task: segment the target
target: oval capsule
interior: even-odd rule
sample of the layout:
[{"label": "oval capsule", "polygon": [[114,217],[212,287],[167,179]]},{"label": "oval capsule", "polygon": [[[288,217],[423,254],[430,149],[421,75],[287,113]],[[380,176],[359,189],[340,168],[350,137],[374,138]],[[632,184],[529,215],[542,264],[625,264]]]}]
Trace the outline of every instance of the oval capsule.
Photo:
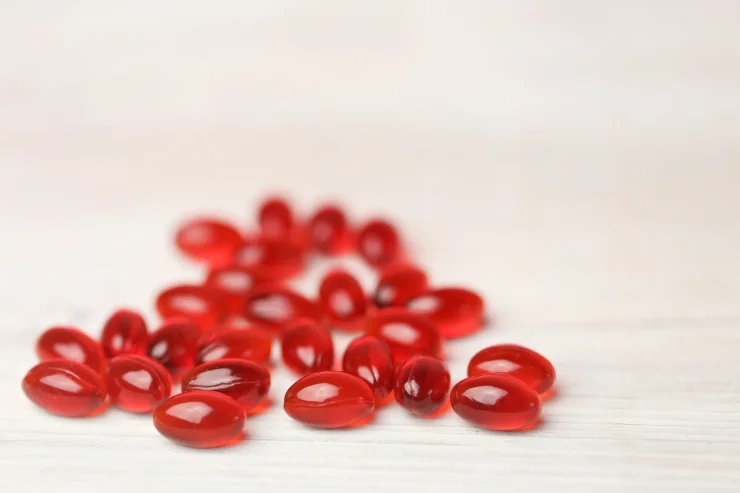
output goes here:
[{"label": "oval capsule", "polygon": [[281,352],[282,360],[289,369],[300,375],[331,369],[334,361],[334,349],[331,336],[326,328],[309,319],[303,319],[295,322],[286,328],[283,332],[281,340]]},{"label": "oval capsule", "polygon": [[217,330],[213,335],[209,334],[207,338],[202,341],[196,356],[196,365],[220,359],[242,359],[251,360],[263,364],[268,363],[271,357],[273,340],[272,335],[268,330],[258,327],[240,328]]},{"label": "oval capsule", "polygon": [[280,286],[264,286],[254,290],[246,296],[243,313],[244,318],[251,323],[280,331],[287,325],[300,318],[307,318],[318,321],[320,317],[318,308],[314,302],[288,288]]},{"label": "oval capsule", "polygon": [[393,361],[387,344],[378,338],[371,336],[361,336],[350,343],[344,353],[342,364],[343,370],[364,380],[372,389],[376,402],[380,403],[393,392],[395,380],[395,371]]},{"label": "oval capsule", "polygon": [[402,264],[385,268],[381,274],[377,287],[373,295],[373,301],[377,307],[382,308],[394,306],[401,306],[414,297],[419,295],[427,290],[428,286],[428,281],[426,273],[418,268],[410,265]]},{"label": "oval capsule", "polygon": [[36,343],[36,352],[40,362],[56,359],[65,359],[81,363],[100,373],[107,363],[107,359],[99,343],[77,328],[71,327],[52,327],[41,334]]},{"label": "oval capsule", "polygon": [[228,222],[215,218],[193,218],[180,225],[175,236],[175,243],[178,249],[189,258],[214,266],[228,265],[243,241],[241,234]]},{"label": "oval capsule", "polygon": [[364,292],[358,281],[350,274],[344,271],[339,270],[331,272],[325,276],[320,285],[318,303],[329,326],[346,330],[356,330],[358,324],[366,315],[368,311],[368,303]]},{"label": "oval capsule", "polygon": [[395,395],[397,402],[410,412],[418,416],[428,416],[438,411],[444,405],[450,386],[450,376],[444,364],[435,358],[427,356],[415,356],[407,361],[398,371],[396,376]]},{"label": "oval capsule", "polygon": [[225,299],[215,290],[205,286],[191,285],[175,285],[161,292],[156,299],[156,308],[161,317],[166,320],[175,317],[188,319],[196,323],[203,330],[209,330],[218,324],[227,314]]},{"label": "oval capsule", "polygon": [[136,413],[145,413],[150,412],[165,399],[171,396],[172,388],[172,380],[164,366],[150,358],[139,355],[120,355],[111,359],[103,375],[103,381],[108,392],[112,404],[126,411]]},{"label": "oval capsule", "polygon": [[466,336],[479,330],[483,326],[484,304],[482,298],[476,293],[467,289],[459,288],[441,288],[428,291],[408,301],[405,306],[411,311],[427,317],[439,330],[443,337],[450,339]]},{"label": "oval capsule", "polygon": [[440,357],[442,349],[442,340],[438,330],[424,317],[410,312],[402,308],[389,308],[370,315],[363,323],[364,330],[367,335],[374,336],[386,342],[396,365],[400,365],[413,356],[418,355],[424,355]]},{"label": "oval capsule", "polygon": [[73,360],[56,359],[38,364],[27,373],[22,382],[22,388],[27,397],[38,406],[54,414],[67,417],[83,417],[92,415],[103,409],[107,398],[107,394],[99,374],[89,367]]},{"label": "oval capsule", "polygon": [[473,376],[481,374],[505,374],[520,380],[541,394],[547,391],[553,386],[556,374],[553,366],[548,359],[536,352],[525,347],[513,344],[502,344],[485,348],[474,355],[468,366],[468,376]]},{"label": "oval capsule", "polygon": [[293,211],[287,200],[281,197],[276,196],[267,198],[258,206],[258,219],[261,235],[267,238],[276,238],[281,239],[290,237],[294,224]]},{"label": "oval capsule", "polygon": [[143,318],[139,313],[126,309],[121,309],[112,314],[103,327],[101,338],[101,346],[107,356],[111,358],[123,354],[145,354],[148,343],[149,335],[146,323]]},{"label": "oval capsule", "polygon": [[230,266],[210,270],[204,284],[219,292],[224,300],[228,314],[239,314],[243,310],[244,298],[252,289],[264,282],[248,267]]},{"label": "oval capsule", "polygon": [[308,426],[327,429],[347,427],[352,425],[367,417],[373,412],[375,405],[372,391],[366,382],[355,376],[347,373],[334,371],[324,371],[305,376],[291,386],[286,393],[284,403],[284,409],[290,417]]},{"label": "oval capsule", "polygon": [[381,219],[374,219],[367,222],[359,231],[357,242],[358,249],[363,258],[373,267],[380,267],[392,264],[401,260],[402,254],[401,243],[396,228],[386,221]]},{"label": "oval capsule", "polygon": [[271,379],[269,371],[262,365],[253,361],[234,359],[220,359],[196,367],[189,371],[183,379],[182,384],[183,393],[198,390],[207,390],[219,392],[232,398],[238,402],[248,411],[264,401],[269,391]]},{"label": "oval capsule", "polygon": [[318,209],[309,222],[308,230],[309,240],[313,248],[322,253],[329,255],[335,255],[346,251],[350,249],[352,244],[352,236],[345,213],[337,206],[331,205],[327,205]]},{"label": "oval capsule", "polygon": [[305,251],[300,241],[291,239],[283,239],[279,240],[266,238],[258,238],[247,241],[237,250],[232,261],[232,265],[247,268],[255,275],[261,279],[268,281],[277,281],[290,278],[303,271],[305,260]]},{"label": "oval capsule", "polygon": [[197,345],[200,335],[200,330],[194,322],[183,319],[173,319],[166,322],[156,331],[151,336],[147,352],[148,356],[162,364],[169,372],[174,381],[178,381],[186,371],[190,369],[194,364]]}]

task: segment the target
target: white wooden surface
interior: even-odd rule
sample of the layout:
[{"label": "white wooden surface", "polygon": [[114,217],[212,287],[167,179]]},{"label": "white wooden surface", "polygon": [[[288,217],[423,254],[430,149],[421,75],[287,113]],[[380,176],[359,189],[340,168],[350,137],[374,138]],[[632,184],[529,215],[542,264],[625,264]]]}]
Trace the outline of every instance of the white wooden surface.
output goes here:
[{"label": "white wooden surface", "polygon": [[[5,0],[0,7],[0,491],[259,491],[415,491],[740,492],[740,194],[740,5],[735,1],[519,2],[414,0],[328,1],[117,2]],[[74,322],[95,335],[111,309],[124,304],[144,309],[154,324],[151,301],[156,290],[172,281],[198,279],[202,274],[174,255],[168,237],[174,222],[188,212],[210,210],[249,224],[251,207],[263,192],[277,188],[291,193],[306,211],[323,196],[342,196],[357,218],[384,211],[399,221],[436,283],[465,283],[483,292],[499,325],[472,338],[449,345],[453,380],[463,377],[467,359],[482,346],[507,340],[533,346],[551,358],[559,371],[558,396],[545,405],[545,424],[523,434],[495,434],[473,429],[451,414],[435,421],[414,420],[393,407],[381,412],[371,427],[335,432],[311,431],[288,419],[279,406],[292,377],[278,370],[274,378],[274,411],[248,421],[249,441],[225,450],[195,451],[173,446],[156,434],[149,419],[112,411],[98,419],[65,421],[33,409],[20,390],[21,377],[35,362],[32,348],[35,335],[51,324]],[[310,295],[325,265],[317,265],[297,286]],[[351,263],[369,289],[374,279],[359,264]]]}]

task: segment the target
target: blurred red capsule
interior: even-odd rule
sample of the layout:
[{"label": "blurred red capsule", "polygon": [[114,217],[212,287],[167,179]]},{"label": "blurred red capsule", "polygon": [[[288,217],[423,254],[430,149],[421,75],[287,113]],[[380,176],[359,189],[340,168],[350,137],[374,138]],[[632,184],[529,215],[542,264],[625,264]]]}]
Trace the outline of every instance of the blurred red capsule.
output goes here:
[{"label": "blurred red capsule", "polygon": [[149,336],[146,323],[140,314],[131,310],[125,309],[121,309],[112,314],[103,327],[101,338],[101,346],[108,357],[112,357],[124,354],[137,354],[141,355],[145,354],[147,348]]},{"label": "blurred red capsule", "polygon": [[320,312],[316,304],[312,301],[286,287],[271,285],[258,287],[249,293],[245,298],[243,314],[244,318],[251,323],[279,331],[294,320],[302,318],[308,318],[316,321],[320,321]]},{"label": "blurred red capsule", "polygon": [[462,337],[480,330],[483,324],[484,308],[483,299],[476,293],[467,289],[450,287],[433,289],[413,298],[406,303],[406,307],[413,312],[426,317],[438,328],[443,337],[449,339]]},{"label": "blurred red capsule", "polygon": [[341,253],[350,249],[352,245],[352,234],[345,215],[343,211],[337,206],[333,205],[327,205],[318,209],[309,222],[308,231],[308,235],[311,246],[318,251],[325,254],[333,255]]},{"label": "blurred red capsule", "polygon": [[376,306],[380,308],[384,308],[394,306],[402,306],[410,299],[426,291],[428,287],[428,282],[426,273],[420,268],[405,264],[399,264],[383,269],[377,286],[373,296],[373,300]]},{"label": "blurred red capsule", "polygon": [[395,227],[385,220],[379,219],[373,219],[366,223],[360,230],[358,234],[357,245],[360,253],[369,264],[374,267],[382,267],[400,261],[402,256],[402,248],[399,236]]},{"label": "blurred red capsule", "polygon": [[273,239],[286,239],[290,238],[294,223],[294,219],[292,209],[286,199],[279,197],[269,197],[260,204],[258,212],[258,220],[260,227],[260,232],[263,237]]},{"label": "blurred red capsule", "polygon": [[156,309],[164,320],[175,317],[185,318],[193,321],[199,325],[202,330],[209,330],[225,318],[227,311],[226,299],[216,290],[208,286],[188,285],[177,285],[167,288],[158,295],[156,301]]},{"label": "blurred red capsule", "polygon": [[350,274],[344,271],[338,270],[326,275],[320,285],[318,302],[328,325],[333,328],[338,328],[346,330],[358,330],[357,324],[362,321],[368,312],[368,300],[359,282]]},{"label": "blurred red capsule", "polygon": [[176,245],[181,252],[191,259],[205,263],[211,266],[222,266],[228,264],[243,241],[241,234],[230,224],[222,220],[214,218],[195,218],[186,221],[177,229],[175,240]]}]

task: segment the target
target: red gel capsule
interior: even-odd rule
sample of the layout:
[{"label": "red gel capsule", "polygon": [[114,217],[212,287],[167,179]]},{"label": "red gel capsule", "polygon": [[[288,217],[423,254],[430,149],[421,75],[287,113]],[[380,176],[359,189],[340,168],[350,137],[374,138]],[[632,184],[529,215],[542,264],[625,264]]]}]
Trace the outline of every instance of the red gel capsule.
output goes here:
[{"label": "red gel capsule", "polygon": [[163,436],[181,445],[198,448],[210,448],[222,446],[232,443],[242,435],[246,417],[244,408],[237,402],[231,398],[221,393],[209,391],[193,391],[179,394],[174,396],[160,404],[153,413],[153,419],[155,427]]},{"label": "red gel capsule", "polygon": [[69,417],[82,417],[94,414],[104,406],[107,396],[106,392],[99,375],[89,367],[75,361],[58,359],[40,363],[31,369],[24,378],[22,384],[23,390],[27,397],[38,406],[53,414]]},{"label": "red gel capsule", "polygon": [[426,316],[438,328],[443,337],[450,339],[462,337],[478,331],[483,325],[484,304],[482,298],[474,292],[466,289],[458,288],[441,288],[428,291],[412,299],[405,304],[410,311]]},{"label": "red gel capsule", "polygon": [[347,373],[334,371],[325,371],[305,376],[292,385],[285,394],[284,409],[289,416],[307,426],[329,429],[346,427],[354,424],[370,415],[374,411],[375,404],[372,391],[365,381],[353,375]]},{"label": "red gel capsule", "polygon": [[241,312],[243,308],[244,299],[248,292],[265,281],[260,280],[251,269],[247,267],[232,266],[213,269],[209,272],[205,282],[205,285],[219,292],[224,300],[227,313],[232,314],[236,314]]},{"label": "red gel capsule", "polygon": [[112,404],[126,411],[137,413],[149,413],[172,394],[172,380],[164,366],[148,357],[137,355],[120,355],[111,359],[103,375],[103,380],[110,397]]},{"label": "red gel capsule", "polygon": [[103,328],[101,339],[101,346],[107,356],[112,357],[123,354],[145,354],[147,348],[149,336],[146,323],[141,315],[133,311],[125,309],[122,309],[117,311],[108,319]]},{"label": "red gel capsule", "polygon": [[264,364],[270,361],[272,349],[272,334],[267,330],[257,327],[246,328],[226,329],[215,333],[201,344],[196,355],[196,365],[224,358],[250,360]]},{"label": "red gel capsule", "polygon": [[301,318],[308,318],[319,321],[319,311],[316,305],[311,301],[288,288],[277,286],[266,286],[255,289],[245,297],[243,316],[246,320],[252,323],[278,330],[295,320]]},{"label": "red gel capsule", "polygon": [[156,301],[156,307],[159,314],[164,319],[179,317],[188,319],[196,323],[204,330],[209,330],[221,321],[226,315],[225,299],[220,296],[218,292],[206,286],[188,285],[177,285],[167,289],[159,294]]},{"label": "red gel capsule", "polygon": [[349,273],[342,271],[335,271],[330,273],[322,280],[319,291],[319,304],[328,326],[348,330],[356,330],[359,322],[366,316],[368,309],[368,303],[364,292],[358,281]]},{"label": "red gel capsule", "polygon": [[338,206],[329,205],[321,208],[314,214],[309,223],[308,230],[309,240],[313,248],[322,253],[332,255],[344,252],[350,249],[352,244],[352,235],[344,212]]},{"label": "red gel capsule", "polygon": [[376,306],[380,308],[403,305],[412,298],[419,295],[427,290],[428,286],[428,281],[427,276],[421,269],[408,265],[402,264],[397,266],[393,266],[383,270],[376,289],[373,295],[373,300]]},{"label": "red gel capsule", "polygon": [[212,266],[219,266],[228,265],[243,241],[241,234],[230,224],[222,220],[211,218],[196,218],[185,222],[178,229],[176,233],[175,242],[179,250],[189,258],[200,261]]},{"label": "red gel capsule", "polygon": [[195,367],[187,373],[182,382],[182,392],[204,390],[219,392],[232,398],[238,402],[248,411],[262,402],[266,397],[270,387],[270,373],[265,367],[252,361],[233,359],[222,359]]},{"label": "red gel capsule", "polygon": [[456,384],[453,388],[450,395],[451,407],[459,416],[476,426],[490,430],[503,431],[517,430],[528,427],[537,421],[541,412],[541,399],[535,391],[520,381],[507,375],[491,374],[483,374],[464,379]]},{"label": "red gel capsule", "polygon": [[424,356],[416,356],[407,361],[399,370],[396,377],[395,396],[398,403],[417,416],[428,416],[438,411],[446,401],[446,397],[450,387],[450,376],[444,364],[435,358]]},{"label": "red gel capsule", "polygon": [[511,344],[502,344],[485,348],[474,355],[468,366],[468,376],[473,376],[481,374],[506,374],[521,381],[541,394],[550,389],[555,381],[555,370],[550,361],[540,354],[532,350],[522,346]]},{"label": "red gel capsule", "polygon": [[299,242],[290,240],[278,240],[261,238],[246,242],[238,249],[232,261],[233,265],[249,269],[253,274],[261,279],[274,281],[287,279],[301,272],[304,268],[304,250]]},{"label": "red gel capsule", "polygon": [[389,223],[383,220],[377,219],[370,221],[363,226],[358,234],[358,248],[360,253],[363,257],[371,266],[380,267],[399,261],[402,255],[400,241],[395,228]]},{"label": "red gel capsule", "polygon": [[100,374],[107,361],[106,357],[99,343],[77,328],[69,327],[52,327],[43,333],[38,339],[36,345],[36,352],[40,361],[46,361],[60,358],[82,363]]},{"label": "red gel capsule", "polygon": [[284,363],[291,370],[300,375],[328,370],[332,367],[334,360],[334,349],[331,337],[327,329],[310,319],[303,319],[297,321],[284,329],[281,341],[281,355]]},{"label": "red gel capsule", "polygon": [[376,402],[382,402],[394,389],[395,376],[394,371],[394,366],[390,351],[386,343],[375,337],[369,336],[361,336],[350,343],[343,356],[342,369],[346,372],[362,379],[370,385]]},{"label": "red gel capsule", "polygon": [[291,234],[294,222],[292,209],[286,200],[280,197],[269,197],[260,204],[258,212],[258,220],[260,227],[262,236],[269,238],[274,238],[283,239],[288,238]]},{"label": "red gel capsule", "polygon": [[147,355],[160,363],[167,369],[175,381],[179,380],[185,372],[193,366],[200,333],[198,326],[194,322],[183,319],[175,319],[167,322],[151,335]]},{"label": "red gel capsule", "polygon": [[438,330],[425,318],[401,308],[390,308],[372,314],[364,321],[363,326],[367,335],[374,336],[386,342],[396,365],[400,365],[414,355],[426,355],[436,357],[441,356],[442,340]]}]

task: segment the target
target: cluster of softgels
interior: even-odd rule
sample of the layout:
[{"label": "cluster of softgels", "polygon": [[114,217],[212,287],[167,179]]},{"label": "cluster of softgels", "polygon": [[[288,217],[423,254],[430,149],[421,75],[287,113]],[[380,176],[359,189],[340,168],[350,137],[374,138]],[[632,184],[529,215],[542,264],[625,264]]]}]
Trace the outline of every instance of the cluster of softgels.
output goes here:
[{"label": "cluster of softgels", "polygon": [[[417,416],[435,415],[448,400],[456,414],[478,427],[500,431],[527,428],[539,419],[542,394],[552,387],[556,373],[548,360],[532,350],[511,344],[487,347],[471,358],[467,377],[450,389],[450,376],[443,361],[443,340],[467,335],[482,328],[484,312],[483,301],[475,292],[460,288],[429,288],[425,272],[407,262],[396,228],[384,220],[372,220],[353,231],[341,209],[334,206],[321,207],[306,224],[298,224],[285,200],[275,198],[265,201],[259,209],[259,234],[246,238],[231,225],[211,217],[186,221],[177,232],[176,245],[184,255],[209,267],[202,285],[176,285],[159,294],[155,306],[165,322],[151,335],[142,316],[130,310],[118,310],[107,320],[99,343],[74,327],[54,327],[41,334],[36,347],[41,363],[29,371],[23,382],[24,391],[36,405],[61,416],[91,416],[106,410],[108,402],[131,413],[152,413],[156,429],[168,438],[186,446],[213,447],[230,443],[241,436],[247,413],[254,412],[264,404],[270,385],[269,361],[274,337],[279,338],[284,365],[302,377],[286,391],[284,411],[297,421],[318,428],[341,428],[361,422],[392,395],[405,408]],[[334,255],[355,251],[380,274],[377,288],[369,299],[353,276],[343,271],[330,272],[321,283],[317,301],[305,298],[282,283],[302,271],[305,259],[310,252]],[[342,371],[335,371],[333,342],[329,328],[356,332],[361,335],[348,345],[341,362]],[[173,382],[181,382],[182,392],[171,397]]]}]

